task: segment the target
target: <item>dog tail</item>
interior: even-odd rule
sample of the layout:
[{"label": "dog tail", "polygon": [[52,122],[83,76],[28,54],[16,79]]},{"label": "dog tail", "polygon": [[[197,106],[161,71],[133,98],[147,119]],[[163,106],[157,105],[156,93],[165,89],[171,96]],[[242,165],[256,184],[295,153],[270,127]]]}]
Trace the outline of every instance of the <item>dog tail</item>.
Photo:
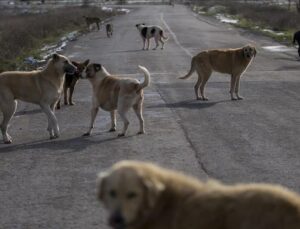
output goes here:
[{"label": "dog tail", "polygon": [[144,67],[139,65],[138,67],[143,71],[145,78],[144,77],[144,82],[143,82],[139,85],[138,90],[139,91],[146,87],[150,84],[150,74],[148,70]]},{"label": "dog tail", "polygon": [[165,40],[167,41],[169,38],[170,37],[166,37],[164,34],[163,30],[159,30],[161,31],[159,32],[161,37]]},{"label": "dog tail", "polygon": [[190,71],[184,76],[178,78],[180,79],[186,79],[190,77],[193,73],[195,71],[196,59],[197,58],[193,57],[191,62],[191,66]]}]

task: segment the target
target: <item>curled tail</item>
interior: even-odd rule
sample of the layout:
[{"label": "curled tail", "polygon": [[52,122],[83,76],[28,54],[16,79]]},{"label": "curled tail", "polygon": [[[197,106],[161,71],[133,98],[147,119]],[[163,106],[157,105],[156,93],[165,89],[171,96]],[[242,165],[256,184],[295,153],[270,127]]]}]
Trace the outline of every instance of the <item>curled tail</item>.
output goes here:
[{"label": "curled tail", "polygon": [[148,70],[144,67],[139,65],[138,67],[143,71],[144,75],[145,79],[144,77],[144,82],[143,82],[139,85],[138,90],[139,91],[146,87],[150,84],[150,74]]},{"label": "curled tail", "polygon": [[197,58],[193,57],[191,63],[191,67],[189,71],[185,76],[179,77],[179,79],[186,79],[190,77],[193,73],[195,70],[196,59]]},{"label": "curled tail", "polygon": [[166,37],[164,34],[163,30],[160,31],[160,36],[165,40],[167,41],[169,38],[170,37]]}]

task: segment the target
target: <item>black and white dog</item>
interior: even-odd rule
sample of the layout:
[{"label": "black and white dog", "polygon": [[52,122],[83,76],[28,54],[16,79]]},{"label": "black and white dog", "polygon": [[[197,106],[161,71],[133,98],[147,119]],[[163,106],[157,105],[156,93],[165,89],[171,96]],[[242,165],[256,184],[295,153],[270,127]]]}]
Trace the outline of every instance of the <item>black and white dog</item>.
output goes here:
[{"label": "black and white dog", "polygon": [[298,31],[294,33],[293,39],[293,43],[295,46],[296,42],[297,40],[298,46],[298,54],[300,58],[300,31]]},{"label": "black and white dog", "polygon": [[141,24],[136,24],[137,29],[138,29],[143,40],[143,50],[145,49],[146,41],[148,42],[147,45],[147,50],[149,50],[150,44],[150,39],[153,38],[154,38],[156,43],[156,47],[152,49],[154,50],[159,46],[159,42],[161,42],[162,46],[161,50],[162,49],[164,48],[164,44],[167,39],[168,41],[168,37],[165,36],[164,33],[163,29],[159,26],[154,25],[148,26],[143,23]]}]

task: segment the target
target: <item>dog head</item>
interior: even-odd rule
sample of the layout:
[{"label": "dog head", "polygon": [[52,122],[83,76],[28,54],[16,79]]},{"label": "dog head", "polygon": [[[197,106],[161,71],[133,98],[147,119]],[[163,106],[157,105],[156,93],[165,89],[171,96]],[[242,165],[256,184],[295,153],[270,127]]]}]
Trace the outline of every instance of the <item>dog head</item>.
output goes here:
[{"label": "dog head", "polygon": [[145,26],[145,23],[138,23],[140,24],[136,24],[136,28],[140,29],[141,28]]},{"label": "dog head", "polygon": [[164,190],[165,189],[165,185],[150,175],[152,173],[144,169],[145,163],[142,163],[127,161],[116,163],[109,171],[99,174],[98,181],[98,198],[102,201],[109,212],[109,224],[115,229],[124,229],[139,224],[151,209],[153,209],[156,204],[158,199]]},{"label": "dog head", "polygon": [[246,45],[248,46],[244,46],[243,49],[243,53],[245,58],[247,59],[251,59],[256,56],[256,54],[257,52],[255,47],[251,45]]},{"label": "dog head", "polygon": [[51,62],[58,73],[62,74],[65,73],[70,74],[74,74],[76,72],[77,68],[78,67],[74,66],[68,58],[62,55],[57,54],[53,54],[51,61]]},{"label": "dog head", "polygon": [[76,65],[77,70],[74,74],[70,74],[77,78],[83,78],[82,75],[82,74],[87,66],[88,66],[89,62],[89,59],[85,60],[84,62],[80,62],[72,61],[72,63],[75,67]]},{"label": "dog head", "polygon": [[88,64],[85,70],[82,75],[82,78],[92,79],[96,77],[97,73],[101,73],[102,72],[102,68],[103,68],[101,64],[93,63],[89,64]]}]

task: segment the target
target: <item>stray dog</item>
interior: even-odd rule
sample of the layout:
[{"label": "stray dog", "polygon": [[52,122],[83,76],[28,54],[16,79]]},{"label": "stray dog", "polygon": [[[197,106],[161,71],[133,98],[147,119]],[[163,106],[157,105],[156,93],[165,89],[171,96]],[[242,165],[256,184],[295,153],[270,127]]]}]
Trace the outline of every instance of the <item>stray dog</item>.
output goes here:
[{"label": "stray dog", "polygon": [[297,40],[298,46],[298,54],[300,58],[300,31],[298,31],[294,33],[293,39],[293,43],[295,46],[296,42]]},{"label": "stray dog", "polygon": [[86,78],[88,78],[91,83],[93,87],[93,97],[91,113],[91,118],[90,127],[87,133],[84,134],[84,136],[90,136],[94,125],[95,119],[100,106],[103,110],[109,111],[111,115],[111,127],[109,131],[116,131],[116,109],[121,117],[123,121],[124,125],[123,130],[118,136],[125,136],[129,123],[126,115],[128,111],[132,106],[139,120],[140,124],[140,129],[138,134],[142,134],[145,133],[144,128],[144,121],[142,113],[143,107],[143,102],[144,98],[143,89],[149,85],[150,81],[150,74],[148,70],[144,67],[138,66],[144,74],[145,78],[143,83],[139,83],[139,81],[135,79],[125,78],[121,78],[117,76],[109,74],[103,66],[99,64],[89,64],[86,69]]},{"label": "stray dog", "polygon": [[0,109],[3,114],[3,120],[0,127],[3,135],[4,143],[8,144],[12,142],[12,138],[7,132],[9,123],[15,112],[17,107],[17,100],[38,104],[41,108],[48,118],[48,130],[50,135],[50,139],[59,138],[59,128],[55,113],[54,115],[55,106],[61,94],[63,87],[65,73],[73,74],[76,70],[76,67],[71,63],[67,57],[56,54],[54,54],[43,70],[32,71],[28,72],[16,71],[4,72],[0,74]]},{"label": "stray dog", "polygon": [[[77,71],[74,74],[66,73],[65,78],[64,84],[63,89],[64,87],[63,93],[64,91],[64,104],[67,105],[75,105],[75,103],[73,101],[73,94],[75,86],[80,78],[82,78],[82,73],[88,64],[89,62],[89,60],[87,60],[81,63],[74,61],[72,61],[72,64],[77,67]],[[60,109],[60,99],[57,104],[57,109]],[[69,90],[69,94],[68,92]]]},{"label": "stray dog", "polygon": [[[244,98],[239,95],[240,78],[252,61],[256,54],[256,49],[253,45],[248,45],[243,47],[234,49],[221,49],[209,50],[201,52],[197,55],[192,58],[190,71],[184,76],[179,79],[186,79],[190,77],[195,70],[198,74],[198,80],[194,88],[197,100],[208,100],[204,93],[204,88],[213,71],[229,74],[231,75],[231,81],[230,92],[232,100],[240,100]],[[236,99],[233,95],[234,91],[237,97]],[[199,95],[199,86],[200,88],[201,98]]]},{"label": "stray dog", "polygon": [[162,49],[164,49],[165,40],[166,42],[168,39],[168,37],[166,37],[165,38],[163,29],[159,26],[154,26],[156,25],[151,26],[147,26],[143,23],[141,24],[136,24],[136,28],[138,29],[143,40],[143,50],[145,50],[146,42],[147,40],[147,50],[149,50],[150,46],[150,39],[153,38],[155,39],[156,47],[152,49],[154,50],[159,46],[159,42],[161,42],[162,46],[161,50]]},{"label": "stray dog", "polygon": [[195,178],[189,177],[177,172],[165,169],[149,163],[133,161],[123,161],[115,164],[106,172],[100,173],[97,180],[98,198],[103,202],[109,213],[109,225],[115,229],[255,229],[300,229],[300,196],[297,194],[283,187],[277,185],[263,184],[246,184],[226,185],[213,181],[202,182]]},{"label": "stray dog", "polygon": [[113,25],[111,24],[106,24],[106,29],[107,37],[110,38],[113,34]]},{"label": "stray dog", "polygon": [[83,16],[85,19],[86,23],[89,29],[91,27],[89,26],[95,23],[97,26],[98,30],[100,30],[101,19],[98,17],[89,17]]}]

